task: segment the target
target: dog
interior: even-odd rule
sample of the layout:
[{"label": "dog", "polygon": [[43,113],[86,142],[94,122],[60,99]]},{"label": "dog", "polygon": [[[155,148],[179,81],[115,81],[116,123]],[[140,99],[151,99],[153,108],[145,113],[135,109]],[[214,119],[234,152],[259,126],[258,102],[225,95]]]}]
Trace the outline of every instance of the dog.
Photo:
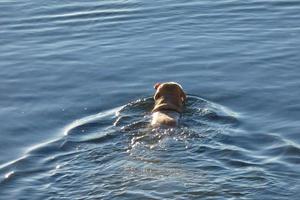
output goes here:
[{"label": "dog", "polygon": [[152,110],[152,115],[151,126],[154,127],[175,127],[179,125],[179,121],[183,110],[183,107],[186,101],[186,95],[181,85],[175,82],[167,82],[163,83],[157,83],[153,86],[156,91],[154,95],[154,100],[155,102],[154,107]]}]

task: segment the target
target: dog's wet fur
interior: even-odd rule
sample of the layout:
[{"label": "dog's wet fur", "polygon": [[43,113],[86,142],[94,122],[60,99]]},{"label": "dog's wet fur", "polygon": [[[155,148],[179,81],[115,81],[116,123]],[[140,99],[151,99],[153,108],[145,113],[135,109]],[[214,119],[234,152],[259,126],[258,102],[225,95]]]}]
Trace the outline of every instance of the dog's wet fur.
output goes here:
[{"label": "dog's wet fur", "polygon": [[154,95],[154,99],[155,103],[154,107],[152,111],[152,117],[151,126],[154,127],[175,127],[179,125],[179,121],[182,113],[184,104],[186,100],[186,95],[181,85],[175,82],[166,82],[164,83],[155,83],[154,87],[156,91]]}]

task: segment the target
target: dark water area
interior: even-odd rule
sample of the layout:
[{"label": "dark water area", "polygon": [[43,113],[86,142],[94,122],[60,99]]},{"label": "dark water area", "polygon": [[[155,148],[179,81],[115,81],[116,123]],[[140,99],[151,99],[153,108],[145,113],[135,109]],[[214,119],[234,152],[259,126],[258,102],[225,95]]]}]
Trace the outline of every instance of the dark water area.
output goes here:
[{"label": "dark water area", "polygon": [[[92,1],[43,1],[5,0],[0,2],[0,171],[0,199],[280,199],[297,200],[300,189],[300,67],[300,1],[258,0],[239,1],[235,0],[205,1],[142,1],[138,0]],[[153,104],[153,84],[163,81],[180,82],[189,96],[180,127],[169,129],[151,129],[148,125]]]}]

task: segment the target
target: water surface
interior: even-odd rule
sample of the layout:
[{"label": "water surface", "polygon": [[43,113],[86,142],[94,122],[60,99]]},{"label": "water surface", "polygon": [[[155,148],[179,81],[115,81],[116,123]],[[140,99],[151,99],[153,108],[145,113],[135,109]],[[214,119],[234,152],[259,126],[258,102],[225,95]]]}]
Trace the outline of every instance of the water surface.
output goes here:
[{"label": "water surface", "polygon": [[[17,1],[0,1],[0,120],[0,196],[6,199],[208,199],[296,199],[300,190],[299,166],[300,160],[300,139],[299,135],[300,107],[300,70],[298,66],[300,45],[300,2],[293,0],[236,1],[232,0],[208,1],[142,1],[138,0],[98,1]],[[153,105],[153,84],[160,81],[176,81],[182,84],[189,96],[181,127],[173,129],[152,129],[147,126],[150,118],[150,111]]]}]

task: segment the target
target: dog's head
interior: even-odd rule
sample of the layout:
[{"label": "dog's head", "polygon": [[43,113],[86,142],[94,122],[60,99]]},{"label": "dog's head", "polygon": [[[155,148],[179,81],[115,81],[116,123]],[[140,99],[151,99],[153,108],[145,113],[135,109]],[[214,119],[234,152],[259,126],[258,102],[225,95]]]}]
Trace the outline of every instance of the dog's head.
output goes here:
[{"label": "dog's head", "polygon": [[155,100],[161,97],[162,96],[167,95],[171,95],[178,99],[179,102],[180,100],[182,104],[183,103],[186,101],[186,95],[181,85],[175,82],[167,82],[163,83],[156,83],[154,86],[156,92],[154,96],[154,98]]}]

